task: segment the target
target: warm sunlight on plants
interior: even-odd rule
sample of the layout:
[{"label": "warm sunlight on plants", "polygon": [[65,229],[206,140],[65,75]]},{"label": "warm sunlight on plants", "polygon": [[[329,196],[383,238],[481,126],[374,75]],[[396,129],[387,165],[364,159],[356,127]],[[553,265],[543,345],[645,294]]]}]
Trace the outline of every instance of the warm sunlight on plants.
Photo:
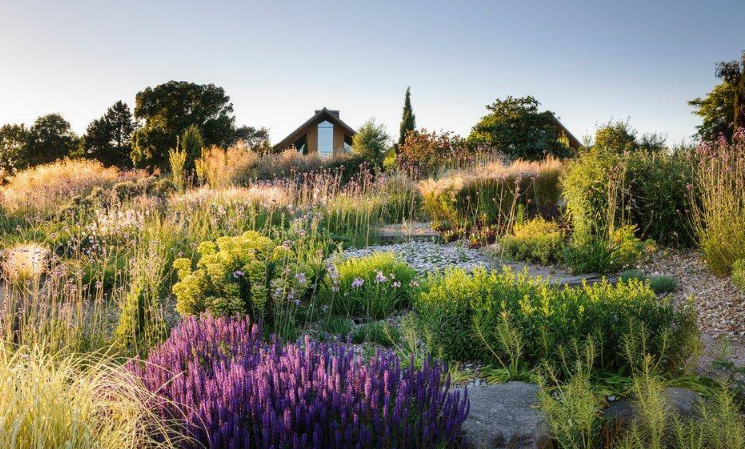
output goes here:
[{"label": "warm sunlight on plants", "polygon": [[68,201],[73,197],[86,194],[96,187],[112,186],[117,181],[135,178],[142,174],[138,172],[122,172],[113,167],[104,167],[100,162],[91,160],[77,160],[65,159],[53,163],[41,165],[21,172],[8,178],[8,183],[0,192],[3,206],[10,212],[47,213],[55,212],[56,208]]},{"label": "warm sunlight on plants", "polygon": [[48,268],[50,253],[49,249],[41,245],[34,243],[18,244],[5,250],[2,265],[2,271],[9,280],[15,281],[38,280]]},{"label": "warm sunlight on plants", "polygon": [[95,355],[81,356],[61,356],[49,355],[40,347],[29,348],[24,347],[12,352],[4,343],[0,343],[0,409],[0,448],[69,449],[108,449],[163,448],[174,447],[173,439],[165,430],[164,422],[151,411],[153,397],[134,374],[106,358],[96,360]]}]

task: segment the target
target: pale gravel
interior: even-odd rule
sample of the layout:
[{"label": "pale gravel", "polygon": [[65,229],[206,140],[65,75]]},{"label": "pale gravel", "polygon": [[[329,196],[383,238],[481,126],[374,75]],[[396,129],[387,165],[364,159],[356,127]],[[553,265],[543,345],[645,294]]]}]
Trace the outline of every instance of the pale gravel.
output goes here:
[{"label": "pale gravel", "polygon": [[689,248],[688,250],[662,250],[653,256],[651,261],[639,266],[647,275],[669,275],[675,277],[678,283],[678,289],[671,294],[675,303],[680,304],[690,300],[697,311],[699,326],[702,332],[706,352],[699,366],[709,364],[717,350],[719,340],[724,339],[729,340],[731,353],[729,358],[739,366],[745,366],[745,293],[736,288],[729,277],[717,277],[707,267],[699,251]]}]

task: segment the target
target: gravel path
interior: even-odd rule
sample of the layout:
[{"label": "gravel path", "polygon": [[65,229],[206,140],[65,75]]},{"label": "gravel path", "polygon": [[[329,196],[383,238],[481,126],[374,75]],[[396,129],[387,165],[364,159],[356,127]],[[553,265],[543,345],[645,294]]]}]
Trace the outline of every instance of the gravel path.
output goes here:
[{"label": "gravel path", "polygon": [[709,365],[717,348],[719,339],[726,338],[730,343],[730,358],[739,366],[745,366],[745,293],[737,289],[729,278],[719,278],[712,274],[706,266],[700,253],[695,250],[663,250],[655,254],[652,261],[639,267],[649,275],[661,274],[674,276],[679,284],[678,290],[672,294],[675,301],[685,301],[691,298],[698,313],[698,322],[703,334],[703,339],[707,355],[702,358],[700,366]]}]

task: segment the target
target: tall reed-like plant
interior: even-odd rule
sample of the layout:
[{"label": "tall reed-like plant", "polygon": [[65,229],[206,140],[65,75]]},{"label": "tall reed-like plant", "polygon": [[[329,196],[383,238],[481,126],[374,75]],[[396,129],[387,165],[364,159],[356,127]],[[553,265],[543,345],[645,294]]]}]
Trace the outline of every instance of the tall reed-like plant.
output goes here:
[{"label": "tall reed-like plant", "polygon": [[690,205],[693,212],[692,221],[699,245],[708,265],[716,274],[724,275],[729,273],[734,262],[745,257],[745,129],[740,129],[735,133],[730,143],[723,137],[715,141],[701,144],[697,149],[698,161],[695,171],[695,181],[691,187]]}]

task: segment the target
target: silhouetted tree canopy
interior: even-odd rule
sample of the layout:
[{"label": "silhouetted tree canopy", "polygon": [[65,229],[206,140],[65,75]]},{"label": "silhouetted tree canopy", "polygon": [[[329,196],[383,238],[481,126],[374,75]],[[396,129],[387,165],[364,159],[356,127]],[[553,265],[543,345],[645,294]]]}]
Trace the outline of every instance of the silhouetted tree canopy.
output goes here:
[{"label": "silhouetted tree canopy", "polygon": [[106,165],[113,165],[121,167],[131,166],[131,138],[136,126],[129,108],[123,101],[118,101],[108,109],[106,113],[99,119],[95,120],[89,124],[84,140],[83,149],[86,156],[97,159]]},{"label": "silhouetted tree canopy", "polygon": [[233,106],[223,89],[212,84],[202,85],[188,82],[170,81],[153,88],[149,87],[137,94],[134,113],[135,118],[144,122],[142,127],[134,133],[132,155],[132,159],[136,166],[149,166],[166,167],[168,150],[176,147],[178,137],[191,125],[197,126],[206,146],[214,145],[225,146],[231,143],[234,133],[234,125]]}]

